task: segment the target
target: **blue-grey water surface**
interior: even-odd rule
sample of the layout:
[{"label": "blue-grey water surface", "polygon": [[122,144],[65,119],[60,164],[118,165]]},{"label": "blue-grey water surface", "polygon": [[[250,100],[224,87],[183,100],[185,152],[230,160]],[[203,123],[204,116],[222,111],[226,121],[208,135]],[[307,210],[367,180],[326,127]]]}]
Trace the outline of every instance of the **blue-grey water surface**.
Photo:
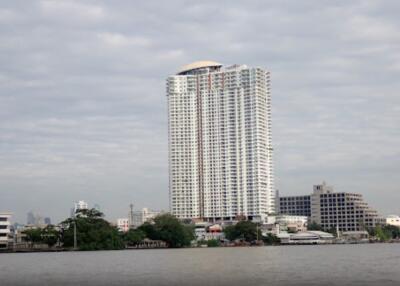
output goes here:
[{"label": "blue-grey water surface", "polygon": [[400,286],[400,244],[369,244],[365,245],[294,246],[218,248],[185,249],[134,250],[112,251],[8,254],[0,254],[0,286],[16,285],[132,285],[395,285]]}]

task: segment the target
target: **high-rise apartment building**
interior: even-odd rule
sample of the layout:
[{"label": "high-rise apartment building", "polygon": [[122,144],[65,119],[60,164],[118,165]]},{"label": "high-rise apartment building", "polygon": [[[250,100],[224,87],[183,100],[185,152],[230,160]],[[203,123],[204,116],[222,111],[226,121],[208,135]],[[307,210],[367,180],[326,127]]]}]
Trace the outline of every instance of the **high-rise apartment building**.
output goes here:
[{"label": "high-rise apartment building", "polygon": [[218,63],[209,61],[201,61],[184,66],[177,74],[167,78],[167,89],[169,120],[169,175],[171,212],[179,218],[202,218],[208,220],[228,220],[240,215],[251,219],[265,216],[275,212],[275,196],[272,157],[273,153],[271,138],[271,118],[270,73],[261,68],[252,68],[245,65],[236,65],[225,67]]}]

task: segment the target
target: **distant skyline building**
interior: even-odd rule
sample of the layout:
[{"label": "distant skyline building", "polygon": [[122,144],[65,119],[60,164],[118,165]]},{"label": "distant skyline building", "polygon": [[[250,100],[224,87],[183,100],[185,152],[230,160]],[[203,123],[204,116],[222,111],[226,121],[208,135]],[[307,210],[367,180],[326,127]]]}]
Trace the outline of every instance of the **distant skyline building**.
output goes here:
[{"label": "distant skyline building", "polygon": [[167,78],[168,111],[169,119],[169,177],[170,211],[179,218],[201,218],[207,220],[230,220],[239,215],[251,219],[264,217],[275,212],[276,207],[273,168],[273,153],[271,135],[271,116],[270,73],[262,68],[235,65],[224,67],[220,63],[209,61],[200,61],[185,66],[176,74]]},{"label": "distant skyline building", "polygon": [[45,217],[44,220],[44,224],[49,225],[51,224],[51,218],[49,217]]},{"label": "distant skyline building", "polygon": [[158,215],[162,213],[161,212],[148,209],[149,208],[142,208],[142,210],[138,211],[133,211],[132,214],[132,227],[136,228],[144,223],[149,221],[153,219]]},{"label": "distant skyline building", "polygon": [[28,225],[32,225],[36,224],[36,219],[34,213],[31,211],[27,213],[27,223]]},{"label": "distant skyline building", "polygon": [[39,214],[35,213],[32,211],[31,211],[27,213],[27,224],[30,225],[43,225],[44,223],[43,217]]}]

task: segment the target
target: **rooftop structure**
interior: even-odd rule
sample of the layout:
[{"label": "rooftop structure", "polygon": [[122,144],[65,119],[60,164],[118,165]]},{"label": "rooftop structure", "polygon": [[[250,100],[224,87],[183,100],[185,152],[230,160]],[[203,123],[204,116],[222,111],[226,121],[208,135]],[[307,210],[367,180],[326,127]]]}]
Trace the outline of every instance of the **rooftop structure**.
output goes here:
[{"label": "rooftop structure", "polygon": [[222,64],[212,61],[198,61],[184,66],[179,70],[177,74],[180,75],[186,74],[196,70],[204,69],[209,68],[214,69],[219,68],[223,65]]}]

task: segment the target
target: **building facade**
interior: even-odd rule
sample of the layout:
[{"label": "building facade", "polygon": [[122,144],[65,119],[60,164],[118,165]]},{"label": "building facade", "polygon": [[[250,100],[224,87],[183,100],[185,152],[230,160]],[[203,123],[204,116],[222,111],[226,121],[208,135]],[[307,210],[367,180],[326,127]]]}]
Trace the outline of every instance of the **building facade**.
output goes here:
[{"label": "building facade", "polygon": [[281,214],[294,216],[302,216],[311,217],[311,197],[310,195],[306,195],[304,196],[293,196],[279,197],[279,201],[280,203],[279,207],[279,211]]},{"label": "building facade", "polygon": [[325,230],[329,230],[333,228],[343,232],[350,231],[363,231],[369,228],[373,228],[378,224],[383,224],[385,223],[384,219],[379,216],[377,211],[371,208],[363,199],[362,194],[342,192],[334,192],[332,187],[328,187],[324,182],[322,185],[315,185],[311,204],[311,221],[315,222],[320,225]]},{"label": "building facade", "polygon": [[293,232],[305,231],[307,230],[308,218],[307,216],[284,215],[278,215],[280,216],[276,216],[276,224],[280,224],[279,225],[280,230],[295,231]]},{"label": "building facade", "polygon": [[0,213],[0,249],[5,249],[9,248],[11,243],[12,243],[13,239],[11,236],[11,220],[12,214],[10,213]]},{"label": "building facade", "polygon": [[271,124],[270,73],[260,68],[251,68],[244,65],[236,65],[225,67],[218,63],[204,61],[191,64],[184,67],[175,75],[168,77],[167,88],[169,123],[169,164],[170,212],[180,218],[201,218],[207,220],[230,220],[239,215],[251,218],[262,217],[275,212],[275,195],[272,159]]},{"label": "building facade", "polygon": [[142,208],[142,210],[133,212],[131,225],[135,228],[141,225],[146,222],[150,221],[156,217],[158,215],[162,213],[159,211],[150,210],[147,208]]},{"label": "building facade", "polygon": [[90,207],[88,207],[88,203],[82,200],[81,200],[77,202],[75,202],[74,207],[74,214],[77,214],[75,213],[81,210],[86,210]]}]

